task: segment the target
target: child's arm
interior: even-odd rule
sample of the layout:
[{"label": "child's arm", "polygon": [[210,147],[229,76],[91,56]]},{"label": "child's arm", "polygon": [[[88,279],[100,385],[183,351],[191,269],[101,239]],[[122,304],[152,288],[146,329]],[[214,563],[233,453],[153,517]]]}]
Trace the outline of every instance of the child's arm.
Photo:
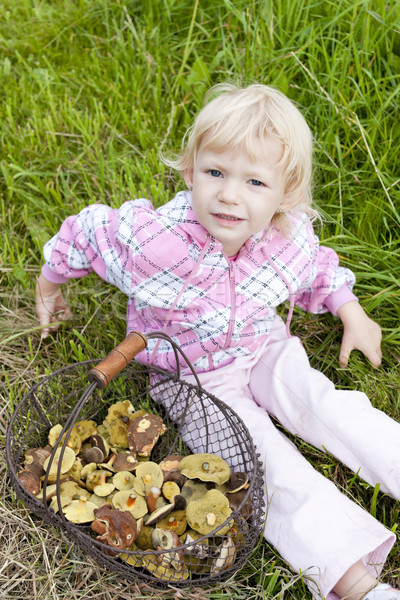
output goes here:
[{"label": "child's arm", "polygon": [[343,324],[344,330],[339,359],[341,367],[346,367],[348,362],[351,351],[355,349],[360,350],[370,361],[375,367],[379,367],[382,359],[381,344],[382,333],[379,325],[367,316],[363,309],[357,301],[351,301],[344,304],[338,308],[337,313]]},{"label": "child's arm", "polygon": [[43,328],[40,338],[44,339],[48,337],[50,330],[54,330],[58,329],[59,325],[52,325],[56,322],[69,319],[73,316],[70,308],[65,302],[61,292],[61,284],[57,283],[53,283],[49,281],[41,274],[37,280],[36,285],[36,313],[39,319],[40,324]]}]

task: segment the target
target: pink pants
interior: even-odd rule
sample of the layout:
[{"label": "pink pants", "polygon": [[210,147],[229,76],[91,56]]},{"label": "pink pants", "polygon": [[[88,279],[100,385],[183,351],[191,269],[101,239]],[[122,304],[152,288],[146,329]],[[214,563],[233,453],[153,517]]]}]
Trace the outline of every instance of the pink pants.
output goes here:
[{"label": "pink pants", "polygon": [[380,482],[381,490],[400,500],[400,425],[380,411],[372,407],[367,397],[361,392],[335,390],[334,385],[322,374],[311,367],[299,339],[295,337],[288,338],[282,321],[277,318],[275,326],[266,344],[255,355],[237,359],[232,363],[213,372],[199,374],[202,386],[232,408],[242,419],[248,428],[265,466],[267,515],[265,537],[278,551],[294,570],[303,574],[314,596],[332,600],[338,597],[332,589],[345,572],[361,558],[374,577],[378,575],[396,537],[367,512],[339,491],[333,483],[316,471],[300,453],[293,443],[274,426],[268,414],[275,416],[287,430],[320,449],[330,453],[372,485]]}]

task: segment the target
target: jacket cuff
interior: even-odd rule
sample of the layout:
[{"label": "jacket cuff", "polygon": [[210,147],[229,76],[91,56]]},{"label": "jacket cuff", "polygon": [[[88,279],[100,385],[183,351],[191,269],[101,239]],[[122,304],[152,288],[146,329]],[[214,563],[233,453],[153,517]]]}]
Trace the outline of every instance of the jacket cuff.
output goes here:
[{"label": "jacket cuff", "polygon": [[337,312],[340,307],[344,304],[351,301],[358,301],[358,299],[353,293],[350,289],[346,283],[340,289],[333,293],[325,299],[324,304],[331,313],[335,316],[337,316]]},{"label": "jacket cuff", "polygon": [[46,264],[44,264],[41,270],[42,275],[49,281],[52,283],[61,284],[67,282],[69,278],[62,275],[60,275],[51,270],[51,268]]}]

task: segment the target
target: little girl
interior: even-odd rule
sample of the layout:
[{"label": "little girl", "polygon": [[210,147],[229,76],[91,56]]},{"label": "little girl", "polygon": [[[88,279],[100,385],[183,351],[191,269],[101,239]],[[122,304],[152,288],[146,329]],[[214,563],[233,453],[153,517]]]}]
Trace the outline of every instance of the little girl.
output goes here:
[{"label": "little girl", "polygon": [[[127,201],[118,209],[93,204],[67,220],[44,248],[46,262],[37,283],[37,311],[45,338],[63,312],[66,319],[72,314],[62,298],[60,284],[93,271],[128,295],[127,330],[166,331],[182,348],[195,367],[203,387],[232,407],[247,425],[264,463],[268,512],[264,534],[294,570],[303,574],[315,598],[358,600],[400,600],[400,592],[376,581],[396,537],[342,493],[304,459],[295,446],[271,423],[271,414],[291,433],[332,454],[374,486],[379,482],[382,491],[400,499],[400,425],[373,407],[363,393],[337,390],[325,376],[311,368],[299,339],[289,335],[289,324],[294,304],[313,313],[331,312],[343,321],[344,331],[339,363],[346,367],[351,350],[360,349],[375,367],[381,363],[380,329],[364,312],[351,290],[356,278],[349,270],[339,266],[336,253],[318,244],[310,220],[315,214],[311,207],[312,140],[310,131],[300,112],[285,96],[270,87],[256,84],[243,89],[217,85],[216,96],[205,105],[184,140],[182,156],[165,162],[181,172],[188,188],[156,211],[146,199]],[[169,343],[152,340],[137,359],[171,370],[177,366]],[[275,309],[288,299],[290,307],[286,327]]]}]

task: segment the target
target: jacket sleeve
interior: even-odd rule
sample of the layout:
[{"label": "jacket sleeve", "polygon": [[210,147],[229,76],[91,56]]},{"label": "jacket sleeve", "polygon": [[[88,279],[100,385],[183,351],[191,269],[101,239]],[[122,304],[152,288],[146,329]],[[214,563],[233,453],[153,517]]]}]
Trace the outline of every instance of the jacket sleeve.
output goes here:
[{"label": "jacket sleeve", "polygon": [[311,313],[318,313],[331,312],[335,317],[340,306],[350,301],[357,300],[357,298],[352,291],[355,281],[355,275],[350,269],[340,266],[338,256],[335,251],[330,248],[320,245],[318,238],[313,233],[310,237],[310,245],[311,267],[308,278],[302,285],[295,295],[295,304]]},{"label": "jacket sleeve", "polygon": [[155,255],[157,245],[151,242],[162,233],[163,227],[150,202],[144,199],[125,202],[119,209],[112,209],[104,205],[95,204],[85,208],[78,215],[67,217],[59,231],[44,247],[45,264],[42,269],[43,275],[50,281],[61,284],[72,278],[83,277],[94,271],[105,280],[121,289],[126,295],[131,295],[133,287],[137,284],[140,268],[140,257],[145,255],[148,263],[155,262],[161,258]]}]

